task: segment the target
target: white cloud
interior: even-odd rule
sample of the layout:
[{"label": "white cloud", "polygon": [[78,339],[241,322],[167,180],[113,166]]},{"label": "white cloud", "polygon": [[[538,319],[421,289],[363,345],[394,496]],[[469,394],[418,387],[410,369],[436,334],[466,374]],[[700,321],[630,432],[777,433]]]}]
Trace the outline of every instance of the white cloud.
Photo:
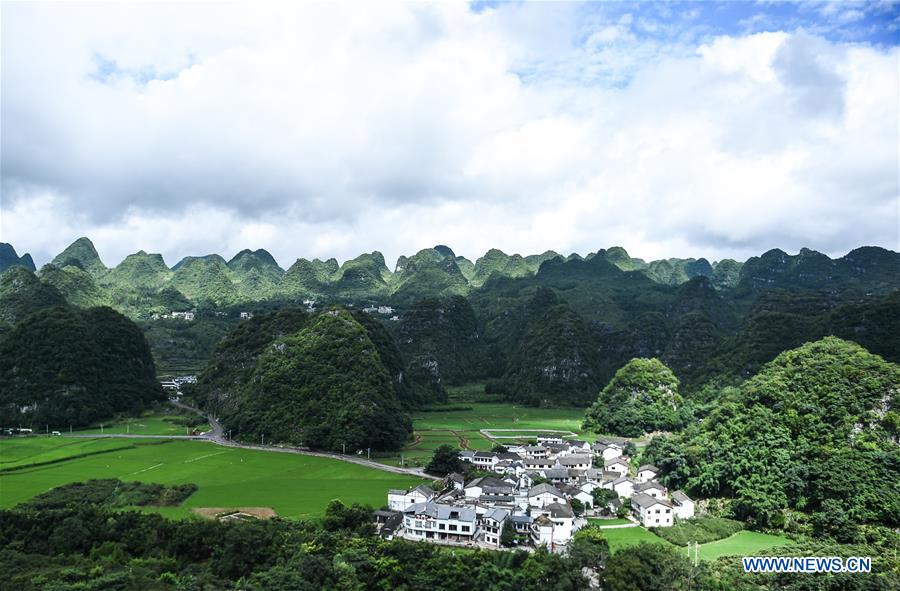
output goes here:
[{"label": "white cloud", "polygon": [[382,250],[389,260],[441,242],[474,259],[491,246],[524,253],[552,250],[585,252],[620,243],[638,256],[747,257],[772,247],[817,249],[837,255],[863,243],[900,247],[898,233],[898,50],[830,42],[802,31],[764,33],[666,45],[640,36],[650,25],[642,16],[579,22],[571,6],[510,4],[475,15],[459,4],[380,4],[376,5],[304,4],[263,9],[246,4],[2,5],[2,191],[0,238],[45,260],[80,234],[92,236],[108,265],[139,249],[162,251],[171,265],[184,255],[266,247],[287,267],[297,256],[349,258],[363,251]]}]

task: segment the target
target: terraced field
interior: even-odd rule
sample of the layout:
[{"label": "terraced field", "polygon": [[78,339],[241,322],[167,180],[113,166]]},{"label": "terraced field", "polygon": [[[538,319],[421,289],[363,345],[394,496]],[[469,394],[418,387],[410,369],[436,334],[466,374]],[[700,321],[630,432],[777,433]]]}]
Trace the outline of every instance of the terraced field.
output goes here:
[{"label": "terraced field", "polygon": [[53,487],[70,482],[99,478],[117,478],[127,481],[142,481],[166,484],[195,483],[200,488],[182,507],[150,509],[174,517],[187,517],[193,507],[271,507],[281,516],[295,518],[321,516],[329,500],[340,499],[348,503],[359,502],[379,507],[385,504],[387,489],[413,486],[423,482],[417,478],[394,474],[327,458],[220,447],[210,443],[195,441],[74,440],[57,437],[29,437],[0,440],[0,457],[4,471],[0,473],[0,507],[11,507]]}]

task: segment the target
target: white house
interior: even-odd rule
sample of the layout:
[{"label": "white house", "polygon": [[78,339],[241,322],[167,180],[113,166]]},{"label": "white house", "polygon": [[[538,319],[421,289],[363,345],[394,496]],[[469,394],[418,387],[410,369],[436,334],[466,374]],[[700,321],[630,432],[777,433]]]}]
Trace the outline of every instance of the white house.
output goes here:
[{"label": "white house", "polygon": [[479,451],[474,454],[473,459],[475,466],[483,470],[492,471],[495,465],[500,461],[496,453]]},{"label": "white house", "polygon": [[684,492],[679,490],[672,493],[672,500],[676,517],[680,519],[689,519],[693,517],[695,513],[695,503]]},{"label": "white house", "polygon": [[562,444],[563,442],[562,436],[554,434],[540,434],[536,438],[538,445],[555,444]]},{"label": "white house", "polygon": [[659,474],[659,469],[652,465],[647,464],[639,467],[637,471],[637,482],[642,483],[647,482],[655,479]]},{"label": "white house", "polygon": [[672,526],[674,521],[674,509],[672,503],[664,499],[656,498],[650,496],[642,493],[637,493],[631,498],[632,512],[644,527],[665,527]]},{"label": "white house", "polygon": [[416,503],[424,503],[432,500],[435,495],[435,491],[429,487],[423,484],[409,490],[390,489],[388,492],[388,505],[391,510],[398,511],[403,511],[409,506]]},{"label": "white house", "polygon": [[448,505],[442,505],[430,502],[413,504],[404,510],[404,528],[406,537],[413,539],[428,539],[466,542],[474,540],[477,531],[476,512],[474,508]]},{"label": "white house", "polygon": [[463,490],[465,481],[464,477],[460,474],[455,472],[450,474],[446,477],[446,481],[448,486],[452,486],[455,490]]},{"label": "white house", "polygon": [[531,488],[528,493],[528,499],[529,505],[541,508],[554,503],[565,503],[566,500],[563,494],[555,487],[546,483],[542,483]]},{"label": "white house", "polygon": [[610,460],[605,460],[604,465],[604,470],[618,472],[622,475],[627,475],[628,473],[629,467],[628,463],[619,458],[615,458]]},{"label": "white house", "polygon": [[542,515],[548,518],[553,525],[551,544],[554,545],[561,544],[565,544],[569,542],[574,532],[574,525],[575,515],[568,503],[552,503],[540,509],[532,512],[533,514]]},{"label": "white house", "polygon": [[656,498],[666,498],[667,489],[661,484],[655,481],[646,482],[635,484],[633,489],[635,494],[641,493]]},{"label": "white house", "polygon": [[530,445],[524,447],[524,454],[526,458],[545,458],[549,455],[549,451],[546,447],[538,445]]},{"label": "white house", "polygon": [[634,480],[625,476],[621,477],[608,483],[604,483],[603,487],[614,490],[619,497],[631,498],[634,493],[634,488],[635,484]]},{"label": "white house", "polygon": [[623,453],[623,447],[617,443],[603,440],[598,440],[591,448],[594,453],[603,457],[604,461],[614,459],[622,455]]},{"label": "white house", "polygon": [[556,458],[526,458],[523,461],[526,470],[541,470],[553,468],[556,464]]},{"label": "white house", "polygon": [[495,547],[499,547],[502,530],[510,514],[507,510],[496,508],[484,515],[481,527],[484,542]]},{"label": "white house", "polygon": [[592,467],[592,457],[589,455],[574,454],[570,455],[559,456],[556,461],[562,466],[566,468],[580,470],[586,470]]},{"label": "white house", "polygon": [[463,488],[466,497],[487,501],[501,497],[500,501],[507,501],[511,503],[515,488],[515,482],[511,482],[499,479],[491,476],[475,478]]},{"label": "white house", "polygon": [[551,548],[553,544],[553,538],[554,524],[546,515],[538,515],[533,521],[531,525],[531,537],[533,545],[537,546],[544,545]]}]

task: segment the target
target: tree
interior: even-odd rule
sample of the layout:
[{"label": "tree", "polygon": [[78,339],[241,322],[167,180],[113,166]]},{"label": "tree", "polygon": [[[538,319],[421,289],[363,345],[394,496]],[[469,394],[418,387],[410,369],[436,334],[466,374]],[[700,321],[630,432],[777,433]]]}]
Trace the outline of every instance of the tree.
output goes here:
[{"label": "tree", "polygon": [[591,492],[594,502],[593,504],[596,509],[600,509],[604,514],[608,514],[609,510],[609,503],[614,500],[618,499],[618,495],[615,490],[598,487]]},{"label": "tree", "polygon": [[589,526],[576,531],[569,546],[569,556],[572,561],[581,568],[590,568],[596,570],[601,570],[609,554],[609,545],[603,534],[601,529],[593,526]]},{"label": "tree", "polygon": [[668,367],[657,359],[638,358],[630,361],[616,372],[615,376],[600,393],[596,401],[585,416],[584,428],[603,433],[610,433],[631,437],[637,437],[648,431],[677,429],[682,426],[683,417],[679,410],[682,404],[682,399],[678,392],[679,381]]},{"label": "tree", "polygon": [[689,588],[691,569],[690,563],[685,558],[669,547],[661,544],[643,542],[638,545],[619,550],[606,561],[606,566],[601,575],[601,588],[610,591],[656,591],[662,589],[677,591]]},{"label": "tree", "polygon": [[500,453],[507,453],[509,449],[505,446],[501,444],[495,444],[492,448],[491,452]]},{"label": "tree", "polygon": [[500,538],[501,544],[505,547],[510,547],[514,545],[518,537],[514,527],[509,521],[505,521],[502,527]]},{"label": "tree", "polygon": [[450,445],[445,444],[436,448],[431,459],[425,468],[425,472],[438,476],[445,476],[454,472],[464,472],[463,462],[459,458],[457,449]]},{"label": "tree", "polygon": [[583,503],[579,499],[573,498],[570,503],[574,513],[576,517],[580,517],[585,512],[585,507]]}]

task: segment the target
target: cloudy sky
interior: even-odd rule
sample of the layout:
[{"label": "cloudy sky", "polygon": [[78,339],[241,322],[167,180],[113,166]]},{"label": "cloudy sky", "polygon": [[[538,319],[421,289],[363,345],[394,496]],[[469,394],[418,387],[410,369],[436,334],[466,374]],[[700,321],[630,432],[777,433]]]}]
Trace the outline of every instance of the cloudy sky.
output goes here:
[{"label": "cloudy sky", "polygon": [[348,257],[378,248],[389,260],[441,242],[474,259],[491,247],[524,254],[552,250],[584,253],[617,244],[644,258],[692,256],[745,258],[777,246],[792,252],[804,245],[836,256],[865,243],[900,250],[900,5],[890,2],[710,3],[303,3],[299,6],[231,4],[16,4],[2,3],[2,190],[0,240],[32,253],[40,265],[80,235],[90,236],[108,265],[139,249],[163,253],[170,265],[185,255],[219,252],[228,258],[241,248],[267,248],[286,267],[298,257]]}]

